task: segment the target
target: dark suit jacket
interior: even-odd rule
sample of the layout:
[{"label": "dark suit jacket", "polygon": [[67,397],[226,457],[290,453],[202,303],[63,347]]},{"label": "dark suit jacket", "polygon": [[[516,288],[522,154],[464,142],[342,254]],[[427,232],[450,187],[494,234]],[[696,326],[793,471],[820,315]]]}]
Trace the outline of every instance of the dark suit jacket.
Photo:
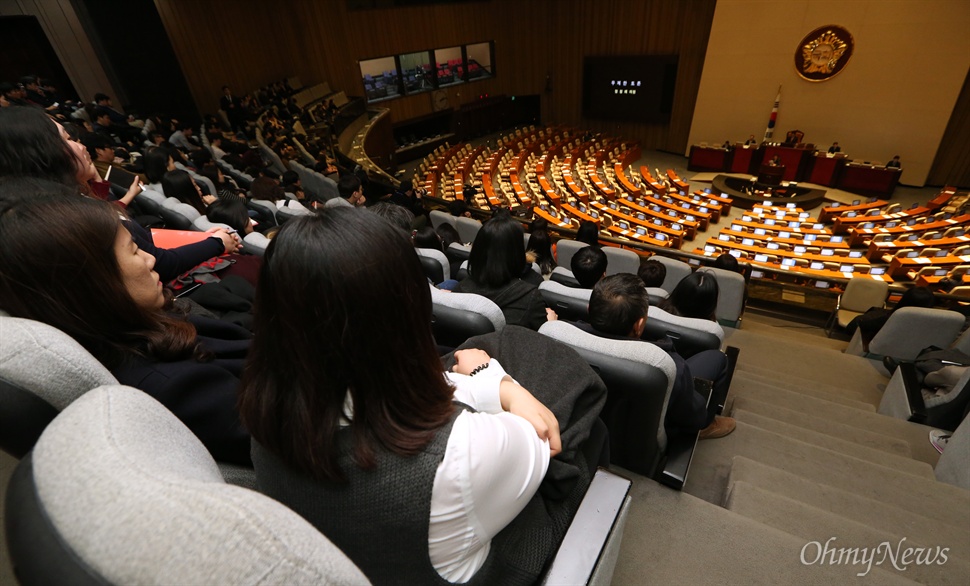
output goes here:
[{"label": "dark suit jacket", "polygon": [[249,332],[232,324],[191,315],[188,319],[196,326],[202,346],[216,356],[211,362],[199,362],[193,359],[165,362],[133,355],[126,363],[112,370],[112,374],[123,384],[142,390],[163,404],[199,438],[217,461],[251,466],[249,434],[240,423],[236,406],[243,364],[250,345]]}]

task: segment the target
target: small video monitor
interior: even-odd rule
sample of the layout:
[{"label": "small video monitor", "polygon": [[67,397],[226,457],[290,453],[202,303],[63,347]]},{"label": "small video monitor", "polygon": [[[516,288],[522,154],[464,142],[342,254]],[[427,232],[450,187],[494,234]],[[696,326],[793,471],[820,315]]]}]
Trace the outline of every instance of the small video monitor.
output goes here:
[{"label": "small video monitor", "polygon": [[907,225],[910,226],[912,226],[916,224],[917,222],[917,220],[915,219],[911,219],[907,221]]},{"label": "small video monitor", "polygon": [[615,210],[617,209],[617,206],[615,202],[610,202],[609,204],[609,208]]},{"label": "small video monitor", "polygon": [[694,222],[695,221],[695,217],[692,215],[688,214],[684,216],[685,220],[686,220],[690,222]]},{"label": "small video monitor", "polygon": [[795,246],[793,250],[797,253],[805,253],[808,249],[804,246]]},{"label": "small video monitor", "polygon": [[709,252],[713,253],[716,250],[714,246],[710,245],[706,245],[704,248],[705,252]]},{"label": "small video monitor", "polygon": [[861,227],[864,229],[870,229],[874,228],[875,224],[871,222],[866,222],[868,223],[864,223]]},{"label": "small video monitor", "polygon": [[745,238],[743,239],[742,240],[742,244],[746,246],[754,246],[754,240],[749,238]]},{"label": "small video monitor", "polygon": [[765,229],[761,228],[758,228],[754,230],[754,234],[757,235],[765,235],[766,233]]},{"label": "small video monitor", "polygon": [[856,206],[860,205],[861,204],[861,200],[857,199],[855,200],[853,200],[851,205]]},{"label": "small video monitor", "polygon": [[544,211],[548,211],[548,207],[547,204],[543,204],[545,203],[541,204],[540,205],[540,209],[542,209]]},{"label": "small video monitor", "polygon": [[816,230],[820,230],[824,229],[824,224],[820,223],[817,223],[813,224],[812,228]]},{"label": "small video monitor", "polygon": [[837,208],[841,206],[841,203],[837,202],[835,202],[831,204],[830,208]]},{"label": "small video monitor", "polygon": [[775,213],[775,217],[779,219],[781,219],[785,218],[786,214],[784,211],[778,211]]},{"label": "small video monitor", "polygon": [[628,222],[624,221],[619,221],[621,222],[618,222],[619,227],[624,230],[629,230],[629,226]]},{"label": "small video monitor", "polygon": [[578,208],[581,212],[585,213],[587,212],[587,208],[584,204],[580,203],[578,207]]},{"label": "small video monitor", "polygon": [[658,212],[661,210],[660,206],[656,204],[652,204],[650,209],[651,209]]},{"label": "small video monitor", "polygon": [[730,229],[733,231],[744,231],[743,227],[737,224],[732,224]]},{"label": "small video monitor", "polygon": [[798,214],[799,219],[805,219],[809,218],[810,214],[807,212],[802,212]]},{"label": "small video monitor", "polygon": [[722,197],[727,198],[728,196],[728,194],[724,192],[723,192],[719,195]]},{"label": "small video monitor", "polygon": [[844,214],[845,217],[850,218],[856,217],[858,215],[857,212],[853,211],[849,211]]},{"label": "small video monitor", "polygon": [[682,225],[678,223],[673,223],[671,226],[672,229],[677,230],[682,230]]},{"label": "small video monitor", "polygon": [[906,258],[915,258],[919,255],[918,251],[908,251],[906,255]]},{"label": "small video monitor", "polygon": [[743,215],[742,216],[742,221],[750,222],[752,220],[751,216]]},{"label": "small video monitor", "polygon": [[824,266],[822,262],[815,261],[810,264],[810,268],[814,270],[821,270],[825,267]]},{"label": "small video monitor", "polygon": [[935,257],[943,257],[948,255],[949,251],[945,249],[940,249],[942,250],[938,250],[935,254]]},{"label": "small video monitor", "polygon": [[829,240],[832,243],[839,243],[843,242],[843,236],[831,236]]},{"label": "small video monitor", "polygon": [[699,266],[700,265],[700,261],[696,259],[689,259],[688,262],[688,264],[695,266]]},{"label": "small video monitor", "polygon": [[705,188],[704,193],[710,194],[711,192],[711,188]]},{"label": "small video monitor", "polygon": [[770,207],[771,205],[771,201],[769,200],[764,200],[761,205]]},{"label": "small video monitor", "polygon": [[706,207],[703,206],[699,208],[700,213],[708,213],[709,209]]},{"label": "small video monitor", "polygon": [[834,254],[834,250],[832,249],[822,249],[820,253],[823,256],[833,256]]},{"label": "small video monitor", "polygon": [[881,275],[885,273],[886,271],[886,267],[873,267],[870,271],[871,276],[872,275]]},{"label": "small video monitor", "polygon": [[667,236],[665,234],[659,233],[655,233],[654,238],[660,241],[665,241],[667,240]]},{"label": "small video monitor", "polygon": [[592,210],[590,213],[591,217],[595,218],[599,218],[599,214],[596,210]]},{"label": "small video monitor", "polygon": [[636,228],[636,234],[642,236],[647,234],[646,230],[644,228],[640,227]]},{"label": "small video monitor", "polygon": [[677,212],[674,210],[668,210],[667,213],[668,216],[676,217],[677,216]]},{"label": "small video monitor", "polygon": [[656,225],[662,225],[662,221],[658,218],[657,218],[653,220],[653,223]]},{"label": "small video monitor", "polygon": [[757,262],[768,262],[768,259],[767,255],[763,254],[758,254],[754,256],[754,260]]},{"label": "small video monitor", "polygon": [[763,223],[766,225],[772,226],[776,225],[776,221],[773,219],[765,219]]},{"label": "small video monitor", "polygon": [[779,248],[779,243],[770,242],[766,244],[766,247],[771,250],[778,250]]},{"label": "small video monitor", "polygon": [[736,250],[732,250],[728,253],[737,258],[741,258],[741,251]]},{"label": "small video monitor", "polygon": [[828,289],[831,285],[827,282],[823,281],[818,281],[814,284],[816,288],[824,289]]},{"label": "small video monitor", "polygon": [[936,269],[938,270],[934,271],[934,276],[938,277],[942,277],[947,275],[948,271],[948,269]]},{"label": "small video monitor", "polygon": [[637,219],[641,220],[642,221],[646,219],[645,214],[641,213],[638,212],[636,215]]},{"label": "small video monitor", "polygon": [[783,259],[781,265],[790,267],[795,266],[795,259],[788,258],[784,259]]},{"label": "small video monitor", "polygon": [[691,199],[695,201],[700,201],[700,196],[696,194],[692,194]]},{"label": "small video monitor", "polygon": [[848,273],[853,273],[855,268],[854,265],[844,264],[846,265],[841,265],[839,268],[839,272]]},{"label": "small video monitor", "polygon": [[691,209],[691,204],[689,203],[684,202],[679,205],[685,209]]},{"label": "small video monitor", "polygon": [[725,241],[730,241],[731,239],[732,238],[728,235],[724,234],[720,234],[719,236],[718,234],[718,240]]},{"label": "small video monitor", "polygon": [[850,251],[848,256],[850,257],[848,258],[861,258],[864,252],[860,251]]},{"label": "small video monitor", "polygon": [[804,240],[809,241],[814,241],[817,239],[817,235],[813,234],[806,234],[804,238]]},{"label": "small video monitor", "polygon": [[800,227],[800,223],[797,221],[792,221],[788,223],[788,226],[793,229],[798,228]]},{"label": "small video monitor", "polygon": [[787,203],[785,207],[789,209],[793,209],[797,207],[795,203]]},{"label": "small video monitor", "polygon": [[764,277],[764,272],[760,271],[751,271],[750,275],[752,279],[753,278],[759,278],[759,279]]},{"label": "small video monitor", "polygon": [[779,238],[786,239],[790,238],[790,233],[786,231],[781,231],[777,234]]}]

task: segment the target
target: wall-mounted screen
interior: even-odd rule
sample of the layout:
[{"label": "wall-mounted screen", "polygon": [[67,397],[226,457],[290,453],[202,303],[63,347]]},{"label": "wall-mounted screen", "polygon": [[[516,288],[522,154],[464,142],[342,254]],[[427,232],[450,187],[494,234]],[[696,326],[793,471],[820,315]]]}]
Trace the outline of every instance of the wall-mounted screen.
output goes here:
[{"label": "wall-mounted screen", "polygon": [[400,81],[395,56],[359,61],[360,70],[366,98],[370,102],[378,101],[398,97],[400,93]]},{"label": "wall-mounted screen", "polygon": [[678,59],[677,55],[645,55],[641,56],[587,56],[584,61],[583,84],[583,116],[589,118],[655,123],[669,122],[672,109],[677,73]]}]

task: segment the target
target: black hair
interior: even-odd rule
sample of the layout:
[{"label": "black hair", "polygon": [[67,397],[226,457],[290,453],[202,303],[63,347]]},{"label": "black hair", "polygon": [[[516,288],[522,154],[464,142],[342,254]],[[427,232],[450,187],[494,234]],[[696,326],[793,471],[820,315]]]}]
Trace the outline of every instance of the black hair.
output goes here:
[{"label": "black hair", "polygon": [[362,184],[359,178],[353,174],[348,174],[343,176],[339,179],[337,187],[339,196],[344,199],[349,200],[350,198],[356,191],[361,190]]},{"label": "black hair", "polygon": [[616,336],[630,336],[634,326],[639,319],[647,318],[649,307],[649,298],[638,276],[626,273],[621,273],[603,278],[594,286],[589,303],[589,322],[597,331]]},{"label": "black hair", "polygon": [[427,225],[419,229],[412,232],[412,240],[415,248],[435,249],[443,252],[444,250],[442,239],[432,226]]},{"label": "black hair", "polygon": [[599,246],[586,246],[577,251],[571,259],[571,269],[576,279],[583,288],[592,288],[604,275],[608,265],[608,259],[605,253]]},{"label": "black hair", "polygon": [[723,253],[716,258],[713,264],[713,267],[738,273],[742,272],[738,261],[736,257],[728,253]]},{"label": "black hair", "polygon": [[151,184],[160,183],[168,170],[169,159],[173,158],[169,149],[161,146],[149,150],[143,158],[144,169],[146,177]]},{"label": "black hair", "polygon": [[414,221],[414,215],[410,211],[403,207],[389,202],[380,202],[368,208],[369,211],[381,217],[396,227],[402,230],[408,234],[410,234],[412,222]]},{"label": "black hair", "polygon": [[68,145],[62,138],[54,122],[39,108],[22,106],[14,106],[0,109],[0,176],[16,176],[41,178],[72,186],[77,183],[76,175],[79,162]]},{"label": "black hair", "polygon": [[539,266],[543,274],[549,273],[556,265],[555,261],[552,255],[551,244],[552,246],[551,238],[548,231],[544,229],[534,228],[532,229],[526,248],[530,251],[535,254],[535,261]]},{"label": "black hair", "polygon": [[645,287],[661,287],[666,277],[666,266],[658,260],[651,259],[643,262],[638,270],[638,274]]},{"label": "black hair", "polygon": [[206,207],[197,189],[191,176],[187,171],[176,169],[165,174],[161,181],[164,194],[167,197],[173,197],[182,202],[190,205],[203,215],[206,213]]},{"label": "black hair", "polygon": [[251,225],[246,205],[239,198],[215,201],[207,209],[205,215],[210,222],[221,223],[228,225],[237,231],[242,237],[247,231],[247,226]]},{"label": "black hair", "polygon": [[435,230],[440,237],[441,237],[443,250],[447,250],[452,243],[463,244],[461,237],[456,228],[450,224],[446,223],[441,223]]},{"label": "black hair", "polygon": [[525,267],[524,231],[519,223],[505,213],[492,218],[483,225],[476,237],[469,256],[469,276],[476,282],[486,287],[493,288],[505,285],[524,273]]},{"label": "black hair", "polygon": [[903,307],[914,307],[931,308],[935,303],[935,297],[933,293],[929,288],[922,286],[915,286],[905,291],[893,309],[899,309]]},{"label": "black hair", "polygon": [[577,241],[586,243],[592,245],[598,244],[599,231],[597,226],[594,222],[586,221],[582,221],[577,232],[576,239]]},{"label": "black hair", "polygon": [[694,272],[681,280],[660,306],[665,311],[678,316],[716,321],[716,313],[719,291],[717,280],[713,273],[702,269]]}]

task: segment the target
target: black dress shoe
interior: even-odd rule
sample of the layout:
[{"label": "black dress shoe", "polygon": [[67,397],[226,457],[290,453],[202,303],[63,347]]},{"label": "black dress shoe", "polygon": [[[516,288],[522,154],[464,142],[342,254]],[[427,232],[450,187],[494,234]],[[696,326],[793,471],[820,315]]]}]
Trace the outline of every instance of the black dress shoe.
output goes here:
[{"label": "black dress shoe", "polygon": [[882,361],[884,366],[889,373],[893,374],[899,363],[896,360],[889,356],[884,356]]}]

